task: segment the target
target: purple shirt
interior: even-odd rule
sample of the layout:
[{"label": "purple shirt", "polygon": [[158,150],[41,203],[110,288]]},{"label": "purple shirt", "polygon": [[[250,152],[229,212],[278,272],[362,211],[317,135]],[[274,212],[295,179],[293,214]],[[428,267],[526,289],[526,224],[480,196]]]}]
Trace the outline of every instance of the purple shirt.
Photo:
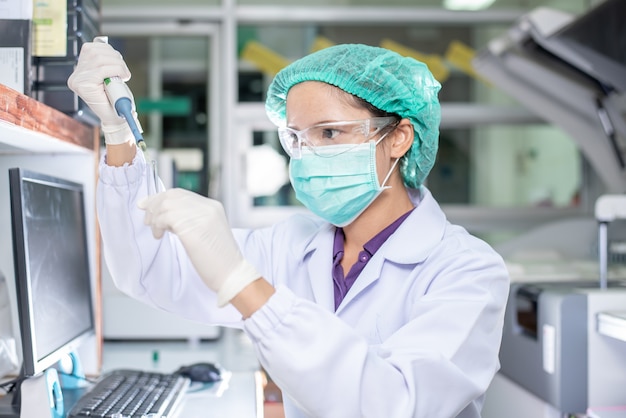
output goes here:
[{"label": "purple shirt", "polygon": [[333,256],[333,269],[332,273],[334,285],[334,291],[335,311],[338,308],[341,302],[364,268],[367,263],[373,255],[382,245],[396,230],[412,211],[410,210],[380,232],[365,244],[363,250],[359,254],[357,261],[350,269],[347,275],[344,277],[344,271],[341,265],[341,261],[344,255],[344,241],[345,237],[342,228],[336,228],[334,237]]}]

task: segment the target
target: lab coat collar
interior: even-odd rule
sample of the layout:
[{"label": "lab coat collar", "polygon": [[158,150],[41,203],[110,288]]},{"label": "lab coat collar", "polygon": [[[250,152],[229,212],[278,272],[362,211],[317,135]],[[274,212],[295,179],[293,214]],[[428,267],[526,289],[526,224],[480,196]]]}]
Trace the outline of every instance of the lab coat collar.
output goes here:
[{"label": "lab coat collar", "polygon": [[415,209],[391,236],[387,239],[368,263],[346,295],[336,312],[339,315],[357,295],[379,279],[384,263],[388,261],[398,264],[411,265],[416,265],[424,261],[442,239],[447,221],[439,206],[427,189],[424,188],[410,192],[411,199],[416,205]]},{"label": "lab coat collar", "polygon": [[334,228],[331,224],[324,224],[306,248],[304,257],[310,259],[307,263],[307,268],[312,288],[313,294],[318,305],[322,306],[332,313],[334,310],[334,287],[332,277]]},{"label": "lab coat collar", "polygon": [[447,222],[446,216],[428,189],[423,186],[418,190],[410,190],[409,194],[411,199],[416,206],[415,210],[406,219],[397,230],[383,245],[379,250],[387,260],[400,264],[417,264],[424,261],[430,253],[440,242],[444,235]]},{"label": "lab coat collar", "polygon": [[[418,190],[410,190],[409,195],[416,208],[380,248],[368,263],[346,296],[337,312],[339,312],[346,303],[380,277],[383,264],[386,260],[399,264],[417,264],[424,261],[441,240],[444,234],[447,222],[445,215],[427,188],[423,187]],[[325,223],[308,245],[305,251],[305,257],[311,257],[308,263],[308,271],[311,277],[311,283],[316,302],[332,312],[334,308],[333,280],[329,278],[332,271],[334,226]],[[329,273],[321,277],[315,277],[320,275],[320,271]]]}]

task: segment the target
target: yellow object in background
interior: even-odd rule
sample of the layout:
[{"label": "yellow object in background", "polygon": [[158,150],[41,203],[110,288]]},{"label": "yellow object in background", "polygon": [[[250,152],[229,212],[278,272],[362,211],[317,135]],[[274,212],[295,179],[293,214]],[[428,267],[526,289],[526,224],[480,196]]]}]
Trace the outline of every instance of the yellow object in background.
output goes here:
[{"label": "yellow object in background", "polygon": [[[459,41],[451,41],[445,53],[445,57],[435,54],[424,54],[416,50],[389,39],[383,39],[380,43],[381,47],[394,51],[401,55],[414,58],[426,64],[435,78],[441,83],[447,80],[450,74],[450,69],[448,65],[452,65],[472,77],[484,81],[473,69],[472,61],[476,54],[475,50]],[[290,64],[289,60],[257,41],[251,40],[246,42],[241,52],[240,58],[248,61],[255,65],[258,69],[269,76],[274,76],[282,69]],[[314,40],[310,49],[310,54],[336,44],[329,39],[318,35]]]},{"label": "yellow object in background", "polygon": [[448,62],[467,74],[475,78],[479,78],[472,65],[472,61],[476,54],[475,50],[459,41],[452,41],[448,47],[445,54],[445,58]]},{"label": "yellow object in background", "polygon": [[273,76],[290,63],[289,60],[258,42],[253,40],[246,43],[241,52],[241,58],[250,62],[257,66],[258,69],[270,76]]},{"label": "yellow object in background", "polygon": [[449,45],[444,57],[449,63],[470,76],[490,86],[492,85],[489,81],[480,76],[473,68],[472,61],[476,55],[476,51],[472,48],[459,41],[452,41]]},{"label": "yellow object in background", "polygon": [[329,39],[321,36],[317,36],[319,37],[316,37],[310,49],[310,53],[312,53],[326,48],[334,45],[336,44]]},{"label": "yellow object in background", "polygon": [[33,6],[33,40],[32,47],[34,56],[45,57],[62,57],[67,55],[67,0],[50,0],[45,2],[39,1],[34,1]]},{"label": "yellow object in background", "polygon": [[414,58],[426,64],[436,80],[442,83],[449,77],[449,69],[442,58],[440,56],[431,54],[424,54],[389,39],[383,39],[380,44],[381,47],[394,51],[401,55]]}]

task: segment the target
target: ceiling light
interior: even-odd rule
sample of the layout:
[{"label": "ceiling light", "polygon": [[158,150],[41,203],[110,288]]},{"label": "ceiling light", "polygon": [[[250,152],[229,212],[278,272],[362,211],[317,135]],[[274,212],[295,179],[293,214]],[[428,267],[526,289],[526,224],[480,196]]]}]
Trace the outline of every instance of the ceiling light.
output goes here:
[{"label": "ceiling light", "polygon": [[446,9],[455,10],[479,10],[487,8],[493,4],[495,0],[443,0],[443,5]]}]

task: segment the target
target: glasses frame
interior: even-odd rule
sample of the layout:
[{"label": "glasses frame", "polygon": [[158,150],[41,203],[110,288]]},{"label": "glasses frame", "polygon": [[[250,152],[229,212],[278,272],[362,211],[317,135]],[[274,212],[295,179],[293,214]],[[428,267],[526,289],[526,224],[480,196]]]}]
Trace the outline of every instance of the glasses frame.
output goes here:
[{"label": "glasses frame", "polygon": [[[341,121],[326,122],[313,125],[301,130],[297,130],[287,127],[278,127],[278,134],[281,145],[289,157],[295,159],[302,159],[302,149],[304,145],[317,155],[325,157],[333,157],[351,149],[343,147],[335,154],[329,153],[328,149],[334,145],[324,145],[322,146],[311,143],[306,137],[306,132],[316,128],[333,127],[337,127],[354,124],[355,125],[361,124],[361,130],[363,134],[363,141],[354,143],[342,144],[343,145],[360,145],[378,134],[385,128],[391,125],[395,122],[396,127],[400,120],[394,116],[384,116],[380,117],[373,117],[365,119]],[[322,154],[316,150],[320,147],[324,147],[326,151]],[[293,144],[297,144],[294,148]]]}]

